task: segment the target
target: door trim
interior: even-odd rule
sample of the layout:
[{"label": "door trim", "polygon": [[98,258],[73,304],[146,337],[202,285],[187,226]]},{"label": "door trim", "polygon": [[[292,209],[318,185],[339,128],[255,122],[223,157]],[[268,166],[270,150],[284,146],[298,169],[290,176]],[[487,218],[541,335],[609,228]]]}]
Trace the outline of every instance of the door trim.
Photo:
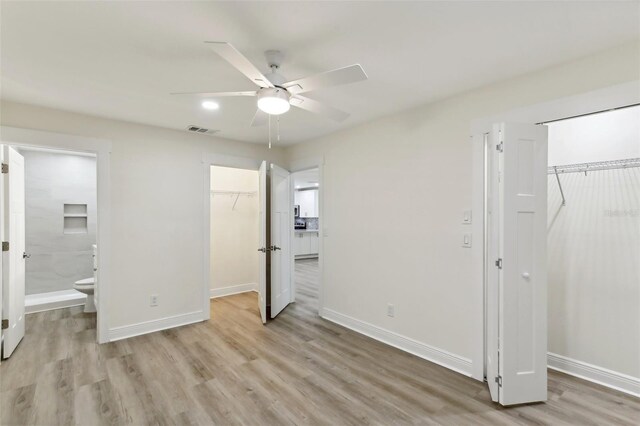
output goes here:
[{"label": "door trim", "polygon": [[[325,183],[324,180],[324,156],[307,157],[291,161],[288,167],[291,174],[311,169],[317,168],[319,181],[318,192],[318,235],[319,239],[318,256],[318,315],[322,317],[324,304],[324,238],[327,232],[325,217],[324,206]],[[291,302],[295,302],[296,293],[295,272],[295,253],[292,246],[291,255],[291,275],[292,279],[291,294]],[[291,198],[293,201],[295,189],[292,178],[291,191]]]},{"label": "door trim", "polygon": [[97,225],[96,240],[98,247],[98,264],[100,265],[98,273],[100,284],[100,296],[98,300],[96,336],[98,343],[105,343],[109,341],[109,324],[108,297],[110,278],[111,253],[110,188],[110,157],[112,149],[112,142],[107,139],[102,139],[48,132],[14,127],[0,126],[1,143],[15,147],[27,147],[81,153],[87,153],[96,155],[97,178]]},{"label": "door trim", "polygon": [[211,278],[210,273],[210,258],[211,254],[210,249],[211,218],[210,197],[211,167],[216,166],[258,171],[263,160],[258,160],[250,157],[234,156],[209,153],[204,153],[202,157],[203,173],[203,217],[204,231],[203,254],[203,301],[202,320],[206,321],[210,319],[210,301],[211,295],[210,282]]},{"label": "door trim", "polygon": [[[493,123],[502,122],[527,123],[542,123],[572,116],[577,116],[640,102],[640,93],[638,87],[640,80],[625,83],[554,100],[514,109],[471,121],[470,126],[470,135],[477,135],[491,132]],[[483,382],[486,365],[485,342],[485,304],[484,259],[485,255],[484,208],[484,178],[485,174],[484,159],[484,149],[481,138],[476,138],[470,137],[472,145],[472,209],[473,213],[472,240],[476,242],[472,248],[472,260],[473,280],[472,284],[473,312],[472,377]]]}]

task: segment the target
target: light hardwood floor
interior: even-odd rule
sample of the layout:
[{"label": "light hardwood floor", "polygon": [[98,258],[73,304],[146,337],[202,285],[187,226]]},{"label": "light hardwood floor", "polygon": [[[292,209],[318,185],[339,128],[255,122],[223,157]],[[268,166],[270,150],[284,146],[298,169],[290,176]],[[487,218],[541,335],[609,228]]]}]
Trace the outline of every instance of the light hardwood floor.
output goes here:
[{"label": "light hardwood floor", "polygon": [[549,375],[549,402],[506,409],[490,402],[487,390],[483,384],[318,318],[317,309],[316,260],[296,261],[296,279],[299,286],[297,302],[289,307],[275,320],[264,326],[259,321],[256,294],[249,293],[213,300],[211,321],[103,345],[95,344],[95,318],[74,308],[29,315],[27,319],[27,334],[12,358],[0,365],[0,421],[2,425],[19,424],[57,425],[140,424],[244,424],[267,425],[302,424],[441,424],[445,425],[508,424],[577,424],[581,425],[638,424],[640,419],[640,400],[578,379],[551,371]]}]

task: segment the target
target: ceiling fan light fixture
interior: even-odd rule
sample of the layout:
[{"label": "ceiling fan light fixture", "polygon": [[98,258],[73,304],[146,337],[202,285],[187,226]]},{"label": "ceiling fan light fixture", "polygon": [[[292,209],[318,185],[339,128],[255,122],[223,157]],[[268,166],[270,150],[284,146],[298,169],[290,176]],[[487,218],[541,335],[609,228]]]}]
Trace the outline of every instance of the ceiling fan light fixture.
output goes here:
[{"label": "ceiling fan light fixture", "polygon": [[258,108],[264,112],[271,115],[279,115],[287,112],[290,108],[289,100],[290,96],[286,90],[279,88],[269,88],[260,90],[257,103]]}]

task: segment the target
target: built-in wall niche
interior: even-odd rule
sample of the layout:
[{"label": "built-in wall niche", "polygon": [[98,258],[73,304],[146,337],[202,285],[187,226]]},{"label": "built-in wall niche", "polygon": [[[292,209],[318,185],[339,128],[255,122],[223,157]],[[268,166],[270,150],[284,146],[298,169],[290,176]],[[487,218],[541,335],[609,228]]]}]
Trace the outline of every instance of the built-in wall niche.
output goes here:
[{"label": "built-in wall niche", "polygon": [[83,234],[88,233],[88,225],[87,204],[64,204],[63,214],[64,216],[64,221],[63,234]]}]

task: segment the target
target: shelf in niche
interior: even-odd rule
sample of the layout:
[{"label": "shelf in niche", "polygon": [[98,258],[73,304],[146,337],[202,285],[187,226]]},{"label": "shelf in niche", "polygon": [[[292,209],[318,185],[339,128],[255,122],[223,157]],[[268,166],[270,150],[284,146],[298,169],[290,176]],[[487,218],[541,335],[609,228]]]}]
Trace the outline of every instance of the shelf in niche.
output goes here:
[{"label": "shelf in niche", "polygon": [[87,234],[88,230],[87,221],[88,223],[87,204],[64,204],[63,213],[63,219],[64,223],[63,230],[63,234]]},{"label": "shelf in niche", "polygon": [[64,216],[82,215],[86,216],[87,214],[87,204],[64,204],[63,211]]}]

